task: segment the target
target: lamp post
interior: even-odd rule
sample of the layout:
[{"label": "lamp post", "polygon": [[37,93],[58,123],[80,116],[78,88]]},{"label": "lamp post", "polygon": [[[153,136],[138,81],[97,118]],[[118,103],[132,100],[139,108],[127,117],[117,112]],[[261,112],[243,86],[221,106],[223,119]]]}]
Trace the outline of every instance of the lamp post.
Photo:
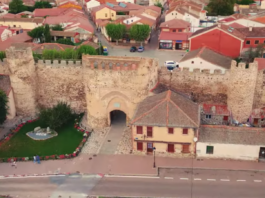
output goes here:
[{"label": "lamp post", "polygon": [[154,159],[153,168],[157,167],[156,166],[155,159],[155,152],[156,148],[154,147],[153,146]]}]

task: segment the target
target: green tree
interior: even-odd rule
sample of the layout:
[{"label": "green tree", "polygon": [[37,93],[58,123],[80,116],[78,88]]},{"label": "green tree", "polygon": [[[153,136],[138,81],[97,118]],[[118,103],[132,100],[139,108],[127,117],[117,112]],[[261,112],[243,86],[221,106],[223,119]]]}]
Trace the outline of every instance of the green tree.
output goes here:
[{"label": "green tree", "polygon": [[0,59],[2,62],[5,57],[6,59],[6,56],[5,51],[0,51]]},{"label": "green tree", "polygon": [[57,40],[56,43],[58,43],[68,45],[74,45],[74,43],[69,39],[65,39],[61,38]]},{"label": "green tree", "polygon": [[208,15],[211,16],[219,16],[217,15],[225,16],[230,15],[234,13],[233,9],[235,1],[236,0],[210,0],[209,4],[207,6]]},{"label": "green tree", "polygon": [[50,28],[48,24],[46,24],[44,30],[44,34],[45,40],[43,40],[47,43],[50,43],[51,41],[51,39]]},{"label": "green tree", "polygon": [[142,46],[142,42],[146,40],[149,37],[150,33],[150,27],[148,25],[144,25],[137,24],[133,25],[130,29],[129,34],[131,39],[141,42],[141,46]]},{"label": "green tree", "polygon": [[82,45],[78,50],[78,55],[80,56],[77,56],[81,59],[82,58],[82,54],[97,55],[97,51],[92,46],[86,45]]},{"label": "green tree", "polygon": [[21,0],[12,0],[9,5],[9,13],[11,13],[16,14],[27,10],[27,7],[23,5],[23,1]]},{"label": "green tree", "polygon": [[41,109],[39,116],[39,118],[45,125],[50,127],[52,129],[58,129],[70,120],[72,116],[72,112],[70,106],[67,104],[63,102],[59,102],[59,103],[51,108]]},{"label": "green tree", "polygon": [[123,38],[123,37],[126,32],[126,26],[122,24],[113,24],[111,23],[106,25],[106,29],[108,36],[112,39],[116,40],[116,44],[118,45],[118,40]]},{"label": "green tree", "polygon": [[240,5],[249,5],[255,3],[255,1],[251,0],[237,0],[236,3]]},{"label": "green tree", "polygon": [[41,43],[42,41],[43,43],[44,33],[44,27],[42,26],[35,28],[32,30],[28,32],[28,35],[34,39],[39,39]]},{"label": "green tree", "polygon": [[52,6],[49,2],[45,1],[37,1],[39,2],[35,2],[34,8],[36,9],[39,8],[52,8]]},{"label": "green tree", "polygon": [[255,48],[250,47],[243,55],[243,61],[247,63],[248,64],[254,61],[255,58],[262,58],[265,50],[265,48],[264,50],[265,44],[260,44]]},{"label": "green tree", "polygon": [[58,24],[52,27],[53,32],[54,31],[63,31],[63,27],[59,24]]},{"label": "green tree", "polygon": [[161,8],[161,13],[163,13],[164,8],[162,4],[160,3],[162,2],[157,1],[154,5],[160,8]]},{"label": "green tree", "polygon": [[7,107],[8,99],[6,93],[2,90],[0,88],[0,124],[3,124],[6,119],[8,112],[8,105]]}]

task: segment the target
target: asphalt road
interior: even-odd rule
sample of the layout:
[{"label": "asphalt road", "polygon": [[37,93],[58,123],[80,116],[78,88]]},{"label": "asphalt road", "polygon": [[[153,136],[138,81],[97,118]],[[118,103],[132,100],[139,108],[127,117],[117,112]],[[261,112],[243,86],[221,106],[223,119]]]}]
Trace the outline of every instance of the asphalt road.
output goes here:
[{"label": "asphalt road", "polygon": [[162,170],[159,177],[110,177],[106,176],[102,178],[96,175],[78,175],[55,177],[46,178],[44,177],[36,178],[4,179],[0,179],[0,195],[11,195],[15,197],[51,197],[56,198],[60,196],[69,198],[69,196],[74,197],[85,197],[89,195],[113,196],[129,197],[127,196],[141,197],[145,196],[152,197],[167,197],[190,198],[265,198],[265,172],[238,171],[204,170],[174,169],[166,170]]}]

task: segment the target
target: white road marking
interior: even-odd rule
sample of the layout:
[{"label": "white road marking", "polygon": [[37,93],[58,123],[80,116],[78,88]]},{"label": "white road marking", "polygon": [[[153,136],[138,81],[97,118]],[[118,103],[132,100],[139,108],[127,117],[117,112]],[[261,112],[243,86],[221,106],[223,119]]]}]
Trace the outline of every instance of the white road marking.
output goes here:
[{"label": "white road marking", "polygon": [[216,181],[216,179],[207,179],[207,181]]},{"label": "white road marking", "polygon": [[164,179],[173,179],[173,177],[164,177]]},{"label": "white road marking", "polygon": [[245,182],[247,180],[237,180],[237,182]]},{"label": "white road marking", "polygon": [[129,176],[115,175],[104,175],[104,177],[111,177],[116,178],[114,177],[119,178],[119,177],[122,178],[136,178],[151,179],[157,179],[161,177],[157,177],[153,176],[155,177],[149,176]]},{"label": "white road marking", "polygon": [[254,182],[262,182],[262,180],[254,180]]},{"label": "white road marking", "polygon": [[201,180],[201,178],[194,178],[194,180]]},{"label": "white road marking", "polygon": [[228,179],[221,179],[221,181],[231,181]]},{"label": "white road marking", "polygon": [[188,180],[188,178],[180,178],[180,180]]}]

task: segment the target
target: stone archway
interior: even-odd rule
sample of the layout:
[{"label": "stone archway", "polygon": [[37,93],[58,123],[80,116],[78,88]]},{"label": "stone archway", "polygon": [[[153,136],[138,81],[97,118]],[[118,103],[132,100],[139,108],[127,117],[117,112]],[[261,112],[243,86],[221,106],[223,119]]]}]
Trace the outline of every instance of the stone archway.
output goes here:
[{"label": "stone archway", "polygon": [[124,122],[126,125],[128,121],[128,114],[129,110],[127,105],[124,99],[118,96],[117,96],[113,98],[109,101],[107,108],[108,120],[108,125],[110,126],[113,120],[114,122],[114,123],[119,121],[121,122],[125,121]]}]

